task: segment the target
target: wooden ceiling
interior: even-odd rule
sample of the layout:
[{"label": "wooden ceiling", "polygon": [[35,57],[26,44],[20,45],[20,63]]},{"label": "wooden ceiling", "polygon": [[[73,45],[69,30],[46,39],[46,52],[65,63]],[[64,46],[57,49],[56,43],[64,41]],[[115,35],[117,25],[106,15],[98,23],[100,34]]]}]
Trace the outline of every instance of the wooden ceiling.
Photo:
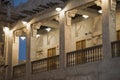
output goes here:
[{"label": "wooden ceiling", "polygon": [[45,11],[47,9],[53,8],[54,7],[62,3],[63,4],[69,0],[59,0],[59,2],[57,2],[53,0],[49,1],[50,0],[46,0],[46,4],[43,4],[39,2],[41,4],[38,5],[33,6],[35,7],[27,8],[22,8],[25,6],[27,7],[27,5],[31,5],[32,7],[32,2],[31,4],[30,1],[33,1],[31,0],[29,0],[29,2],[28,3],[23,4],[24,6],[23,7],[19,6],[21,7],[18,6],[18,8],[14,8],[10,1],[12,0],[1,0],[0,11],[0,22],[4,22],[13,23],[24,18],[29,17],[27,16],[32,16],[38,13]]}]

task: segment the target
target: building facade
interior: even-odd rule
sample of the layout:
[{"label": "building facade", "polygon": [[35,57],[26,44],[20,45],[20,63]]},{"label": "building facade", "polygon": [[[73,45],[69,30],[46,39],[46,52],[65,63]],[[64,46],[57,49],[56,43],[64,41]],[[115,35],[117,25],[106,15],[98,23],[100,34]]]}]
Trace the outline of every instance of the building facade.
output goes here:
[{"label": "building facade", "polygon": [[[47,9],[42,12],[38,12],[37,14],[28,17],[23,20],[19,20],[13,27],[14,28],[6,32],[5,33],[5,43],[4,45],[5,63],[3,64],[8,65],[3,68],[4,72],[4,79],[2,80],[120,80],[120,71],[119,66],[120,68],[120,61],[119,63],[120,57],[120,24],[119,20],[120,18],[120,4],[119,0],[84,0],[71,0],[65,1],[63,0],[64,3],[59,3],[61,4],[57,5],[57,2],[53,2],[52,5],[48,4],[48,6],[41,6]],[[19,54],[23,53],[19,53],[20,37],[25,37],[26,43],[26,59],[23,61],[19,61]],[[59,11],[55,11],[56,7],[62,8],[63,9]],[[56,6],[49,8],[46,7],[54,5]],[[26,20],[27,22],[24,21]]]}]

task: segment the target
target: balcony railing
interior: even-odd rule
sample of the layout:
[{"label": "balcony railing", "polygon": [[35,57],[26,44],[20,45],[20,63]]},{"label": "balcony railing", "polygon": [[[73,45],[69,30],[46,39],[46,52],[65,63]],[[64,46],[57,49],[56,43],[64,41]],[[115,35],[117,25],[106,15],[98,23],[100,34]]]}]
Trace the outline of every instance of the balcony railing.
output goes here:
[{"label": "balcony railing", "polygon": [[0,66],[5,64],[5,58],[1,56],[0,57]]},{"label": "balcony railing", "polygon": [[86,48],[82,50],[79,50],[67,53],[67,67],[74,66],[79,64],[83,64],[91,62],[99,61],[103,59],[102,46],[103,45],[97,45],[99,46],[89,47],[91,48]]},{"label": "balcony railing", "polygon": [[[103,59],[102,46],[103,45],[97,45],[99,46],[95,46],[87,48],[80,50],[75,51],[67,53],[67,60],[66,58],[67,64],[66,63],[67,67],[74,66],[76,65],[88,63],[102,60]],[[35,73],[45,71],[55,70],[59,68],[59,62],[60,64],[59,59],[59,55],[55,56],[46,58],[31,62],[31,67],[32,65],[31,70],[32,68],[32,73]],[[26,64],[23,64],[15,66],[13,68],[13,77],[17,77],[24,76],[26,73]],[[116,42],[112,42],[112,55],[113,59],[115,57],[120,57],[120,41],[114,41]]]},{"label": "balcony railing", "polygon": [[23,64],[15,66],[13,68],[13,77],[18,77],[25,76],[26,72],[26,64]]},{"label": "balcony railing", "polygon": [[54,57],[50,57],[42,59],[35,61],[33,61],[31,65],[32,65],[32,73],[40,72],[43,71],[47,71],[54,70],[59,68],[59,56],[52,56]]},{"label": "balcony railing", "polygon": [[112,57],[120,57],[120,41],[114,41],[116,42],[112,42]]},{"label": "balcony railing", "polygon": [[2,66],[4,67],[0,66],[0,80],[5,80],[5,70],[4,66]]}]

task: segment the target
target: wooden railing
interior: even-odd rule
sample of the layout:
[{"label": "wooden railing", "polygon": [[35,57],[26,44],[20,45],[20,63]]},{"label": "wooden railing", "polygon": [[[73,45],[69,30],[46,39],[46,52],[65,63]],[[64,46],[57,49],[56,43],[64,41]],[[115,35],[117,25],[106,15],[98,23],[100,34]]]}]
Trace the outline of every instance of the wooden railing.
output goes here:
[{"label": "wooden railing", "polygon": [[116,42],[112,42],[112,57],[120,57],[120,41],[114,41]]},{"label": "wooden railing", "polygon": [[4,66],[0,66],[0,80],[5,80],[5,70]]},{"label": "wooden railing", "polygon": [[83,64],[91,62],[99,61],[103,59],[102,49],[102,45],[97,45],[99,46],[96,46],[88,48],[82,49],[84,50],[79,50],[67,53],[67,67],[74,66],[79,64]]},{"label": "wooden railing", "polygon": [[[67,64],[66,63],[67,67],[74,66],[76,65],[88,63],[102,60],[103,59],[102,46],[103,45],[99,45],[97,46],[91,47],[80,50],[75,51],[67,53],[67,60],[66,58]],[[59,68],[59,55],[55,56],[46,58],[31,62],[31,65],[32,73],[42,72],[43,71],[47,71],[54,70]],[[23,64],[15,66],[13,68],[13,76],[15,77],[24,76],[26,73],[26,64]],[[114,41],[116,42],[112,42],[112,57],[120,57],[120,41]]]},{"label": "wooden railing", "polygon": [[52,56],[54,57],[50,57],[42,59],[35,61],[33,61],[31,65],[32,65],[32,73],[40,72],[43,71],[47,71],[54,70],[59,68],[59,56]]},{"label": "wooden railing", "polygon": [[1,56],[0,57],[0,66],[4,65],[5,63],[5,58]]},{"label": "wooden railing", "polygon": [[18,77],[25,76],[26,72],[26,64],[23,64],[15,66],[13,68],[13,77]]}]

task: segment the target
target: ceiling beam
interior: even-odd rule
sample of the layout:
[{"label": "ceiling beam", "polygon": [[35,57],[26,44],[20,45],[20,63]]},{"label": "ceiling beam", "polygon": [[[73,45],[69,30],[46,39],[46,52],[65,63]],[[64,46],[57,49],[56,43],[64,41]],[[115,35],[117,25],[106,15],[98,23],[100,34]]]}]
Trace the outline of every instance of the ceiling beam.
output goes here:
[{"label": "ceiling beam", "polygon": [[78,9],[77,14],[84,15],[89,15],[90,17],[94,17],[99,15],[98,11],[93,9],[88,8],[85,10],[79,10]]},{"label": "ceiling beam", "polygon": [[51,21],[53,20],[49,21],[42,22],[42,25],[47,26],[53,28],[59,28],[59,22],[55,21]]}]

